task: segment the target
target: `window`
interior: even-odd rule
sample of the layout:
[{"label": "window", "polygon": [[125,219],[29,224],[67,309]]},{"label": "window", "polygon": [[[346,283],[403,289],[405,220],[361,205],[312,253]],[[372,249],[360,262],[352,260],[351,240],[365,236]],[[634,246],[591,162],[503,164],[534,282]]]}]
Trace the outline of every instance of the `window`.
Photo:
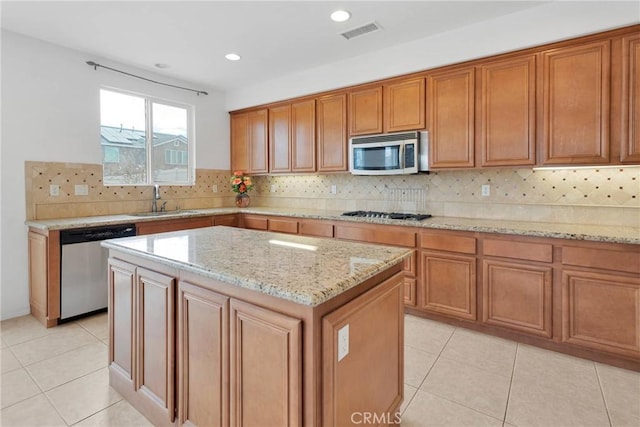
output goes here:
[{"label": "window", "polygon": [[103,181],[105,185],[149,185],[154,183],[180,185],[194,185],[194,143],[192,137],[192,107],[136,94],[104,89],[100,89],[100,124],[103,159]]}]

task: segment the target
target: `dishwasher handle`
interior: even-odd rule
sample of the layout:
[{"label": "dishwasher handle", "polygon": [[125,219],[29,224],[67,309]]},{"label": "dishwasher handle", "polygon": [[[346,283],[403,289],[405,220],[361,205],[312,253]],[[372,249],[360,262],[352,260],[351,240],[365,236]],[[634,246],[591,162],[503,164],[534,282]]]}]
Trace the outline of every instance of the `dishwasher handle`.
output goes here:
[{"label": "dishwasher handle", "polygon": [[136,236],[136,229],[134,224],[125,224],[127,225],[100,227],[86,228],[66,230],[62,230],[60,234],[60,239],[61,245],[97,241],[123,237]]}]

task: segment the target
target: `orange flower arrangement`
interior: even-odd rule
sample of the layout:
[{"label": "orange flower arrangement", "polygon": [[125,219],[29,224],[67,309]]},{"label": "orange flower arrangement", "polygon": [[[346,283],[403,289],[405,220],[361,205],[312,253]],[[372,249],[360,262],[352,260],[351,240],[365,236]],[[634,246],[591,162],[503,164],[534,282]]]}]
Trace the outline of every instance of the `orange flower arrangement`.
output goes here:
[{"label": "orange flower arrangement", "polygon": [[232,190],[237,193],[244,194],[251,190],[253,186],[250,176],[245,176],[242,171],[234,171],[234,172],[231,178]]}]

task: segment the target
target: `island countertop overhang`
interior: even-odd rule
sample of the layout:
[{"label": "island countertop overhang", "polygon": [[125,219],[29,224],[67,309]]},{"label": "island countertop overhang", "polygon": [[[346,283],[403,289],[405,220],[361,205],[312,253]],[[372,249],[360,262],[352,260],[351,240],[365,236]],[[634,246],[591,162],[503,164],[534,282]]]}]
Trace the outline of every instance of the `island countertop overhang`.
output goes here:
[{"label": "island countertop overhang", "polygon": [[106,248],[136,256],[233,285],[307,306],[314,307],[324,303],[394,265],[398,264],[413,253],[410,249],[327,239],[218,226],[102,241],[102,245]]}]

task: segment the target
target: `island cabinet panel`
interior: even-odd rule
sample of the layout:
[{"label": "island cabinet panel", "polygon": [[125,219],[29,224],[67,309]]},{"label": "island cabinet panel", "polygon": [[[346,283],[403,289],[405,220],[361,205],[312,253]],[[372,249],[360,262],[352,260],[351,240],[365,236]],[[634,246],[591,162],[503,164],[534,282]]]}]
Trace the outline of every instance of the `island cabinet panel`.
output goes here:
[{"label": "island cabinet panel", "polygon": [[608,273],[608,274],[570,269],[564,269],[562,277],[562,338],[564,342],[633,358],[637,361],[640,357],[640,279],[636,276],[626,276]]},{"label": "island cabinet panel", "polygon": [[481,151],[481,166],[509,166],[532,165],[536,163],[535,151],[536,75],[536,55],[525,56],[485,63],[479,67],[480,79],[480,97],[478,101],[480,114],[479,129],[479,139]]},{"label": "island cabinet panel", "polygon": [[109,364],[111,375],[117,375],[132,393],[136,388],[134,373],[136,357],[136,317],[135,307],[136,303],[136,269],[133,265],[113,259],[109,259],[108,267],[109,305],[108,315],[109,319]]},{"label": "island cabinet panel", "polygon": [[300,426],[302,422],[302,324],[301,320],[255,306],[232,298],[230,306],[230,322],[231,326],[230,341],[231,350],[230,369],[230,393],[231,399],[230,426]]},{"label": "island cabinet panel", "polygon": [[640,162],[640,34],[635,34],[622,38],[622,47],[623,51],[622,60],[622,71],[623,75],[622,84],[622,115],[621,162],[631,162],[636,163]]},{"label": "island cabinet panel", "polygon": [[142,268],[137,268],[137,347],[136,351],[137,361],[137,392],[147,400],[148,406],[157,418],[173,421],[175,417],[174,394],[175,379],[174,374],[175,364],[174,359],[174,305],[175,279],[171,277]]},{"label": "island cabinet panel", "polygon": [[542,119],[539,124],[543,143],[543,164],[600,164],[609,162],[609,123],[610,60],[610,40],[594,42],[549,50],[542,53]]},{"label": "island cabinet panel", "polygon": [[468,320],[477,320],[476,271],[476,238],[465,233],[435,232],[420,232],[420,262],[419,271],[421,300],[420,298],[420,307],[424,310]]},{"label": "island cabinet panel", "polygon": [[549,266],[537,266],[485,259],[483,263],[483,321],[488,324],[494,325],[548,338],[552,337],[552,277],[553,269]]},{"label": "island cabinet panel", "polygon": [[430,132],[429,139],[430,150],[429,157],[430,168],[462,168],[475,166],[474,124],[475,116],[475,68],[471,67],[453,69],[432,74],[427,77],[427,128]]},{"label": "island cabinet panel", "polygon": [[384,110],[384,132],[396,132],[400,131],[424,129],[426,116],[425,111],[425,78],[415,78],[417,79],[404,80],[384,85],[383,92]]},{"label": "island cabinet panel", "polygon": [[348,162],[347,149],[348,145],[347,136],[348,129],[347,116],[347,95],[343,93],[319,98],[316,101],[317,152],[318,160],[317,168],[318,172],[339,172],[348,170]]},{"label": "island cabinet panel", "polygon": [[[399,419],[395,419],[395,413],[403,399],[404,344],[403,280],[402,275],[396,275],[322,318],[322,380],[322,427],[355,425],[362,422],[360,417],[376,408],[376,416],[385,418],[374,423],[381,425],[399,424]],[[339,343],[341,339],[347,342],[347,351],[341,351]],[[364,383],[366,391],[362,392]],[[388,369],[393,365],[396,369]]]},{"label": "island cabinet panel", "polygon": [[191,218],[167,220],[140,222],[136,224],[137,235],[143,235],[190,229],[213,226],[214,222],[213,217],[197,217],[195,218]]},{"label": "island cabinet panel", "polygon": [[382,86],[377,86],[354,90],[349,95],[349,133],[353,136],[358,135],[383,133],[383,90]]},{"label": "island cabinet panel", "polygon": [[178,291],[178,341],[177,345],[178,369],[177,375],[178,383],[178,425],[222,427],[229,425],[229,392],[228,388],[229,374],[229,297],[217,293],[186,282],[180,281]]}]

